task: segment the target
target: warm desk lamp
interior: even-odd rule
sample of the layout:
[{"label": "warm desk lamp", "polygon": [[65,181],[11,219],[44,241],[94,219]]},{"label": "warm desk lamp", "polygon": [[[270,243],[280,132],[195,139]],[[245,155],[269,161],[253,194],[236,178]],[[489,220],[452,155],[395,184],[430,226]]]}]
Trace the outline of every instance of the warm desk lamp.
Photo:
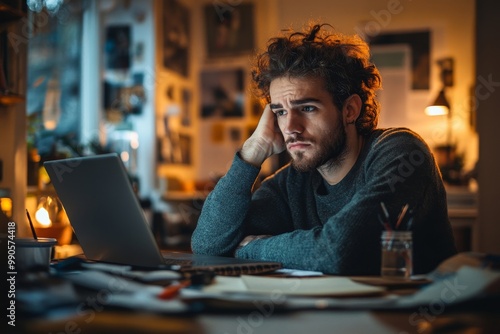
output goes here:
[{"label": "warm desk lamp", "polygon": [[455,145],[453,144],[452,129],[452,110],[446,96],[446,89],[453,86],[453,72],[454,62],[453,58],[444,58],[436,61],[440,68],[440,79],[442,88],[436,98],[425,110],[425,113],[430,116],[436,116],[447,115],[447,131],[446,142],[444,145],[440,145],[436,147],[437,152],[444,153],[443,160],[439,163],[440,167],[450,170],[454,168],[455,150]]},{"label": "warm desk lamp", "polygon": [[432,116],[448,115],[447,144],[448,146],[452,146],[452,142],[451,131],[452,131],[451,122],[452,115],[450,105],[446,97],[445,92],[447,87],[453,87],[453,67],[454,63],[453,58],[445,58],[436,61],[440,68],[440,79],[442,87],[438,95],[434,101],[430,105],[426,107],[425,112],[427,115]]}]

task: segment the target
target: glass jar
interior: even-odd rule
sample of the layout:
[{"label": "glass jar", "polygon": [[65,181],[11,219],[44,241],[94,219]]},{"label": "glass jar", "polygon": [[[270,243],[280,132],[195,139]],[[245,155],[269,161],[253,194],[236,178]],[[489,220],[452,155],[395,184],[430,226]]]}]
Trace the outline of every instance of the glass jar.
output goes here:
[{"label": "glass jar", "polygon": [[383,231],[381,237],[381,276],[386,277],[409,279],[412,274],[412,254],[413,250],[412,243],[412,231],[392,231]]}]

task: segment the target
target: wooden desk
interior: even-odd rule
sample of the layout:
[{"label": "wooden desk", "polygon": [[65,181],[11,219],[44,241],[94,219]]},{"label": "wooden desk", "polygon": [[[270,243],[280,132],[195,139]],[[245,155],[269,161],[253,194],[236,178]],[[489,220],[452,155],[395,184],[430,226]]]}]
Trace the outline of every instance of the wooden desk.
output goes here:
[{"label": "wooden desk", "polygon": [[[79,334],[92,333],[197,333],[209,334],[240,333],[246,334],[261,333],[390,333],[433,333],[437,332],[458,333],[496,333],[500,323],[498,298],[483,299],[460,306],[443,303],[444,296],[436,296],[436,302],[401,310],[387,311],[375,311],[367,308],[352,310],[334,308],[324,309],[321,297],[314,300],[315,310],[300,309],[292,310],[281,307],[283,299],[271,297],[263,300],[251,299],[238,304],[220,301],[212,301],[209,308],[202,311],[194,311],[189,314],[164,314],[148,312],[143,308],[136,307],[132,310],[121,310],[106,304],[106,294],[101,290],[79,291],[76,303],[63,308],[47,308],[45,304],[43,310],[51,310],[48,314],[34,318],[21,320],[21,314],[17,315],[16,330],[20,333],[58,334],[63,333]],[[48,291],[46,286],[35,281],[36,287]],[[401,294],[408,294],[408,287],[404,287]],[[57,291],[67,291],[57,285]],[[346,296],[336,300],[348,300]]]},{"label": "wooden desk", "polygon": [[55,319],[30,320],[22,333],[78,333],[82,334],[89,333],[187,333],[191,334],[198,333],[208,334],[233,333],[249,334],[254,333],[367,333],[375,334],[402,333],[434,333],[438,332],[457,333],[496,333],[500,325],[500,319],[497,312],[447,312],[435,316],[425,310],[413,312],[387,312],[331,310],[317,311],[305,311],[286,313],[263,312],[256,310],[249,312],[236,312],[224,314],[209,314],[193,316],[169,316],[136,312],[121,312],[104,310],[94,314],[92,318],[88,315]]}]

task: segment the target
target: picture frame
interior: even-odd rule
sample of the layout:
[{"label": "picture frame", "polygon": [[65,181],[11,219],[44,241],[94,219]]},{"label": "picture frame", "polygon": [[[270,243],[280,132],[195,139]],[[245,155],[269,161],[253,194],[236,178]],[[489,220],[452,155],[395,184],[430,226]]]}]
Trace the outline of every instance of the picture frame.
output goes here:
[{"label": "picture frame", "polygon": [[245,98],[245,82],[244,78],[245,72],[243,68],[236,68],[204,69],[200,74],[201,108],[201,118],[240,118],[244,116]]},{"label": "picture frame", "polygon": [[189,9],[177,0],[165,0],[161,1],[162,5],[161,11],[163,28],[162,26],[161,31],[162,62],[165,68],[173,71],[185,77],[189,77],[189,58],[190,52],[189,48],[190,42],[190,25],[191,15]]},{"label": "picture frame", "polygon": [[430,48],[431,32],[428,30],[423,30],[419,31],[395,32],[379,34],[369,39],[369,45],[388,45],[405,44],[409,46],[411,51],[411,86],[412,90],[428,90],[430,87]]},{"label": "picture frame", "polygon": [[204,8],[204,12],[207,49],[207,57],[210,59],[221,57],[232,57],[251,53],[254,49],[255,45],[254,20],[254,3],[241,3],[233,6],[227,4],[222,8],[215,4],[207,4]]},{"label": "picture frame", "polygon": [[105,52],[106,56],[106,68],[113,70],[128,70],[131,65],[131,28],[127,25],[115,25],[113,26],[108,26],[106,29]]},{"label": "picture frame", "polygon": [[184,165],[188,166],[192,164],[192,146],[193,144],[192,133],[182,124],[183,120],[184,106],[176,102],[171,102],[165,106],[164,111],[156,119],[156,159],[158,164],[165,165]]}]

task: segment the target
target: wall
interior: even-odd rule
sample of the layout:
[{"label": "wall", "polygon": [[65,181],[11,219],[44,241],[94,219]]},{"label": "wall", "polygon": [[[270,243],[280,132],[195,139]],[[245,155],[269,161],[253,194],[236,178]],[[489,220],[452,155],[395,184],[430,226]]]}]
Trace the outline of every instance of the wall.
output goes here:
[{"label": "wall", "polygon": [[499,241],[500,231],[500,209],[498,202],[500,195],[500,160],[498,142],[498,126],[500,122],[499,106],[500,102],[500,94],[499,90],[500,82],[500,45],[493,34],[500,31],[500,24],[498,17],[500,6],[496,0],[479,0],[477,4],[477,30],[476,34],[477,46],[477,58],[476,63],[477,73],[476,92],[478,112],[478,128],[480,136],[479,190],[479,222],[478,251],[500,254],[500,245]]},{"label": "wall", "polygon": [[[256,119],[246,114],[242,118],[226,119],[221,122],[218,118],[200,119],[201,100],[200,83],[200,72],[207,70],[242,68],[246,73],[246,87],[249,83],[249,68],[251,53],[235,57],[224,57],[217,59],[209,59],[206,49],[206,30],[204,12],[204,8],[208,6],[214,11],[221,10],[231,10],[239,5],[241,1],[225,2],[218,2],[203,0],[183,0],[181,4],[190,10],[190,16],[189,73],[185,76],[168,69],[163,64],[163,37],[160,32],[157,38],[157,79],[156,116],[161,119],[170,110],[182,107],[182,91],[187,90],[191,92],[192,99],[189,105],[189,111],[191,122],[189,126],[174,126],[174,130],[192,138],[191,164],[181,164],[159,163],[157,170],[160,179],[171,178],[178,178],[190,190],[193,186],[192,181],[210,181],[224,174],[233,158],[235,152],[241,145],[249,128],[256,123]],[[257,48],[263,46],[271,34],[279,30],[275,18],[277,14],[276,0],[255,2],[255,44]],[[161,32],[164,26],[163,22],[161,1],[156,1],[157,31]],[[222,125],[221,135],[226,139],[214,144],[211,139],[212,131]],[[242,137],[238,140],[229,140],[231,128],[241,131]],[[251,107],[251,99],[245,98],[245,106],[247,110]],[[168,90],[173,91],[173,96],[168,96]],[[168,187],[176,187],[171,183]],[[174,116],[171,120],[177,121]]]},{"label": "wall", "polygon": [[[130,1],[120,1],[110,2],[116,5],[110,10],[101,9],[102,20],[101,25],[101,40],[104,41],[106,26],[115,25],[131,25],[131,50],[132,58],[130,70],[126,73],[122,73],[123,84],[131,81],[131,73],[142,73],[144,77],[144,86],[146,98],[140,115],[129,115],[134,131],[138,132],[139,146],[137,153],[137,169],[140,185],[140,193],[141,197],[149,196],[154,187],[155,171],[154,149],[155,107],[156,84],[155,53],[156,46],[155,41],[156,32],[154,24],[154,0],[143,1],[134,0]],[[101,80],[104,75],[110,74],[103,70]]]},{"label": "wall", "polygon": [[[419,1],[403,0],[368,0],[358,1],[340,0],[332,2],[317,0],[275,0],[271,1],[254,1],[256,12],[255,22],[256,36],[256,49],[262,49],[269,38],[277,34],[282,29],[290,27],[298,30],[311,19],[332,24],[337,30],[347,34],[364,33],[373,36],[379,33],[404,32],[426,29],[431,30],[430,90],[409,90],[401,113],[405,113],[402,123],[400,115],[388,115],[382,106],[381,126],[397,125],[410,127],[421,135],[431,147],[446,143],[447,116],[430,118],[424,114],[424,110],[441,88],[436,60],[445,57],[453,57],[455,61],[455,85],[447,92],[453,111],[453,133],[460,152],[465,154],[465,169],[471,169],[476,162],[478,155],[478,136],[469,124],[471,89],[474,83],[474,23],[474,1],[468,0],[423,0]],[[216,60],[207,59],[203,6],[222,6],[218,10],[230,10],[246,2],[239,1],[217,2],[202,0],[186,0],[182,2],[191,9],[192,20],[190,61],[191,71],[187,79],[162,68],[159,63],[158,76],[157,116],[172,104],[163,93],[168,86],[187,87],[196,93],[200,86],[199,77],[200,71],[213,68],[228,68],[239,66],[248,68],[252,55]],[[194,117],[191,132],[197,132],[197,138],[193,144],[193,164],[189,166],[176,165],[160,166],[158,170],[160,175],[180,175],[188,180],[206,179],[225,172],[241,142],[228,141],[223,144],[213,145],[208,140],[214,121],[199,120],[200,94],[193,94],[191,112]],[[239,127],[244,123],[252,125],[255,120],[248,118],[241,121],[230,120],[225,122],[226,128]],[[389,83],[382,93],[390,104],[393,95]],[[156,45],[162,45],[160,39]]]}]

